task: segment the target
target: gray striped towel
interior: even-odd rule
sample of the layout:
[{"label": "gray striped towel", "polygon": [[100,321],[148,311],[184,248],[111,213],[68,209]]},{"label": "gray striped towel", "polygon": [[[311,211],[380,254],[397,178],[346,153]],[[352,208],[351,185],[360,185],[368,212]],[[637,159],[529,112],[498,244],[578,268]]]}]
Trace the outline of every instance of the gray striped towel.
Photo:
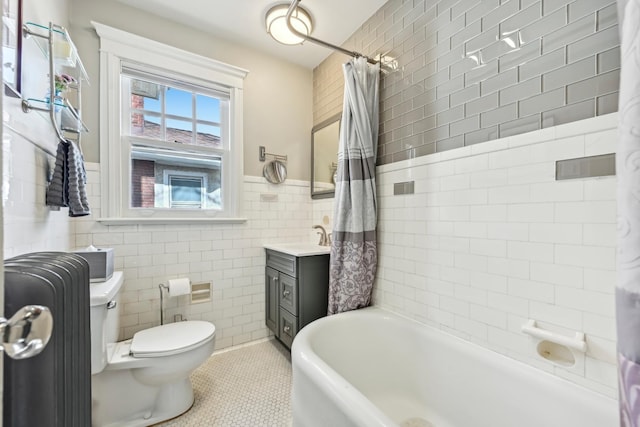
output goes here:
[{"label": "gray striped towel", "polygon": [[69,207],[69,216],[74,217],[89,215],[91,213],[86,194],[86,173],[82,153],[79,147],[72,141],[61,141],[58,146],[55,165],[52,179],[47,189],[46,198],[46,205],[54,207]]}]

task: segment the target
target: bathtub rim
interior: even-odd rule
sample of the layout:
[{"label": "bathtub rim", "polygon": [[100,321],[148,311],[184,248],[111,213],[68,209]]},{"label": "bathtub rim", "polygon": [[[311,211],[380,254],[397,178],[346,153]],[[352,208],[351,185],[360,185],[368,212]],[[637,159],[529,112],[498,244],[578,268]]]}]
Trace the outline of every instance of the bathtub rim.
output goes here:
[{"label": "bathtub rim", "polygon": [[[430,325],[423,323],[404,315],[380,306],[370,306],[365,308],[342,313],[319,319],[309,324],[296,335],[291,349],[293,378],[293,387],[296,387],[296,371],[303,371],[325,395],[333,403],[345,413],[351,413],[357,407],[359,419],[356,424],[364,426],[397,427],[398,424],[366,397],[362,392],[352,385],[317,354],[312,349],[311,338],[316,330],[322,328],[325,323],[335,322],[345,317],[362,316],[374,316],[384,321],[403,322],[418,333],[441,340],[448,340],[456,347],[460,347],[482,358],[487,358],[507,362],[508,369],[532,377],[537,381],[543,380],[569,387],[577,387],[584,401],[596,401],[604,408],[611,405],[618,408],[618,400],[557,375],[503,354]],[[296,401],[295,389],[292,393],[292,402]]]}]

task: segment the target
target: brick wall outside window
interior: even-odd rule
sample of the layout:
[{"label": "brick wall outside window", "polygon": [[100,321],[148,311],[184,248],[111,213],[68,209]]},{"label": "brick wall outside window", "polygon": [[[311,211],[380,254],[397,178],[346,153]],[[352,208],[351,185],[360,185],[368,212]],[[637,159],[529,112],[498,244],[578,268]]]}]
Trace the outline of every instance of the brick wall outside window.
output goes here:
[{"label": "brick wall outside window", "polygon": [[154,208],[154,194],[155,172],[155,162],[147,160],[138,160],[134,159],[132,162],[132,207],[150,208]]}]

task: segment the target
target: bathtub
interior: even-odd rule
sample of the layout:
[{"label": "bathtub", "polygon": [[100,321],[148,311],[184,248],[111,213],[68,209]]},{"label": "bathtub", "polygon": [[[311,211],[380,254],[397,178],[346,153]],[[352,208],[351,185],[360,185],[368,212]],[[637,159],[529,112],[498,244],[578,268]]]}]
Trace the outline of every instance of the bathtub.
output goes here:
[{"label": "bathtub", "polygon": [[320,319],[308,325],[297,334],[292,347],[293,382],[292,399],[294,427],[331,426],[473,427],[618,427],[617,401],[522,363],[440,331],[375,307]]}]

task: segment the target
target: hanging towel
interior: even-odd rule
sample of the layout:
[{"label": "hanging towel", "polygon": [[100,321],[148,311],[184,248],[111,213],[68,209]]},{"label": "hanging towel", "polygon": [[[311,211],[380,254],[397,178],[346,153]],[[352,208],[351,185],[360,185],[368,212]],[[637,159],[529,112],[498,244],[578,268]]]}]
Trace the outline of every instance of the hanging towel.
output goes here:
[{"label": "hanging towel", "polygon": [[46,205],[59,210],[60,207],[64,207],[67,205],[64,201],[64,194],[63,194],[65,186],[64,182],[66,158],[67,154],[66,143],[60,142],[58,145],[57,150],[55,164],[52,178],[47,189],[46,196]]},{"label": "hanging towel", "polygon": [[46,196],[46,205],[56,207],[69,207],[69,216],[74,217],[85,216],[91,214],[86,193],[86,173],[82,153],[78,146],[72,141],[66,141],[61,141],[58,146],[53,176],[48,188]]},{"label": "hanging towel", "polygon": [[91,214],[86,192],[86,173],[83,156],[81,150],[73,141],[69,141],[67,161],[68,170],[67,179],[66,178],[68,197],[67,201],[69,208],[69,215],[72,217],[85,216]]}]

